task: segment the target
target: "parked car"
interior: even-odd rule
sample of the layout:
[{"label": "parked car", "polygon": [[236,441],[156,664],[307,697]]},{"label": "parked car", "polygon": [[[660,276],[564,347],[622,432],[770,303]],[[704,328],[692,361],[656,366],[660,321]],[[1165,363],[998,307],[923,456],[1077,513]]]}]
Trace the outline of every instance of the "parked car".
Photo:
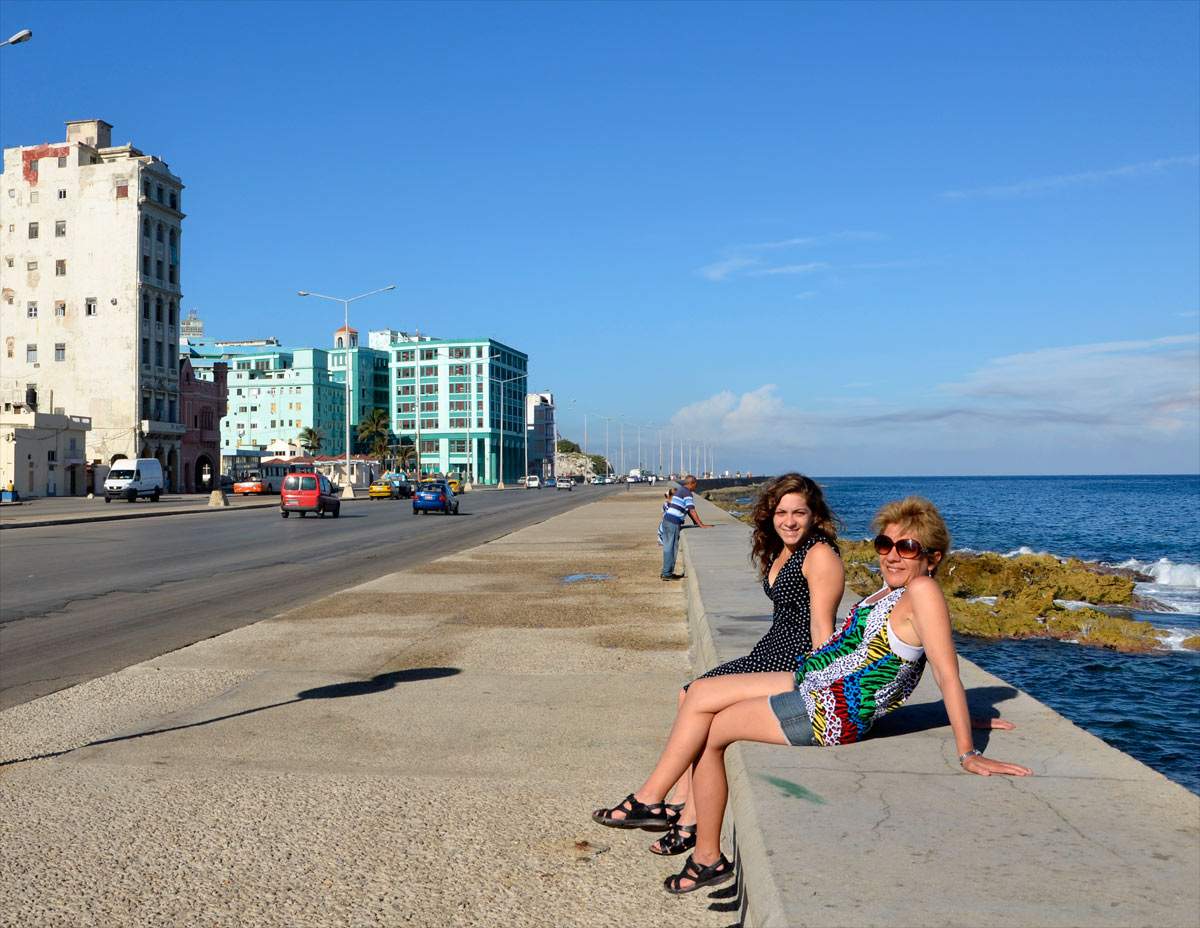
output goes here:
[{"label": "parked car", "polygon": [[459,502],[450,486],[444,481],[423,482],[412,498],[413,512],[414,516],[420,512],[440,511],[446,514],[458,514],[459,508]]},{"label": "parked car", "polygon": [[412,497],[413,493],[413,487],[406,474],[399,472],[391,472],[383,475],[382,479],[386,479],[392,482],[396,489],[397,494],[397,498],[407,499]]},{"label": "parked car", "polygon": [[340,501],[336,495],[336,489],[324,475],[312,473],[298,473],[285,476],[281,491],[280,509],[282,518],[288,518],[292,512],[298,512],[302,518],[309,512],[316,512],[321,518],[329,511],[335,518],[340,516]]},{"label": "parked car", "polygon": [[395,499],[400,498],[400,494],[398,486],[391,479],[381,478],[372,482],[369,487],[368,492],[369,498],[374,499]]},{"label": "parked car", "polygon": [[517,479],[517,485],[521,487],[527,487],[527,477],[522,476]]},{"label": "parked car", "polygon": [[526,479],[525,485],[527,489],[535,489],[540,488],[540,478],[536,475],[529,475]]},{"label": "parked car", "polygon": [[450,476],[446,478],[446,482],[451,489],[456,494],[461,494],[461,483],[458,477],[454,476]]},{"label": "parked car", "polygon": [[253,494],[261,495],[274,493],[275,489],[269,480],[264,480],[258,472],[253,472],[244,479],[234,484],[233,492],[240,495]]},{"label": "parked car", "polygon": [[545,480],[545,486],[548,488],[557,488],[557,479],[554,477],[550,477]]},{"label": "parked car", "polygon": [[148,498],[153,502],[157,502],[165,487],[161,464],[156,458],[141,458],[133,460],[119,459],[113,463],[104,483],[104,496],[106,504],[115,498],[121,498],[133,503],[140,497]]},{"label": "parked car", "polygon": [[558,476],[556,486],[558,490],[564,489],[571,490],[573,489],[574,481],[572,477],[568,476]]},{"label": "parked car", "polygon": [[603,485],[605,481],[604,477],[600,475],[593,475],[590,479],[589,483],[592,485]]}]

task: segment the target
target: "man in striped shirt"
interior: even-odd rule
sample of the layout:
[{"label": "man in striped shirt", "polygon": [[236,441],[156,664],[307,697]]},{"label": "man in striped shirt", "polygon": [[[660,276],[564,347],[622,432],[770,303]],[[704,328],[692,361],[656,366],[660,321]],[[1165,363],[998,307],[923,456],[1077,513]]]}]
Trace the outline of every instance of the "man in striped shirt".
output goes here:
[{"label": "man in striped shirt", "polygon": [[695,507],[692,493],[697,484],[697,479],[692,475],[687,475],[681,482],[681,486],[674,491],[665,508],[661,525],[663,549],[663,563],[661,579],[665,581],[681,579],[681,575],[675,574],[674,570],[677,554],[679,535],[686,517],[690,517],[697,526],[703,528],[712,528],[700,520]]}]

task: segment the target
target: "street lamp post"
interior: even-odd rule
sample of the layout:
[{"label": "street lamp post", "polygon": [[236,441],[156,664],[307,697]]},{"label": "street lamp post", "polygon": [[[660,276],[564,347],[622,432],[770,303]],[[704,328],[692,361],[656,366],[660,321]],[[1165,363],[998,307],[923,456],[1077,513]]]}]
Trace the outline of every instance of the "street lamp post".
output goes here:
[{"label": "street lamp post", "polygon": [[0,47],[7,45],[13,45],[22,43],[31,39],[33,33],[27,29],[15,34],[5,41],[0,43]]},{"label": "street lamp post", "polygon": [[[395,285],[391,285],[348,299],[338,298],[307,291],[298,291],[299,297],[312,296],[343,303],[345,314],[344,335],[345,357],[345,430],[346,452],[345,473],[346,485],[343,490],[343,498],[354,499],[354,491],[350,476],[351,422],[351,389],[348,308],[350,303],[374,294],[395,289]],[[420,451],[418,446],[418,463]]]},{"label": "street lamp post", "polygon": [[[502,380],[492,380],[501,386],[500,403],[500,454],[499,458],[500,468],[497,485],[497,489],[505,489],[503,470],[505,421],[505,400],[503,387],[509,383],[527,378],[527,373]],[[522,423],[524,427],[525,413],[522,409]],[[527,455],[527,429],[526,431],[526,457]],[[522,393],[528,394],[527,390]]]}]

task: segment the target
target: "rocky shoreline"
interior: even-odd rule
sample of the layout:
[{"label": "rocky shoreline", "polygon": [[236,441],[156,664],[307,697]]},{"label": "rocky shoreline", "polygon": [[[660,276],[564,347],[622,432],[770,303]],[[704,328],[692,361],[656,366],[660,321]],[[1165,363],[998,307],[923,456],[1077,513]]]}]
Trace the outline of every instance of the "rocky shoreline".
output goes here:
[{"label": "rocky shoreline", "polygon": [[[1062,562],[1050,555],[1025,554],[1012,558],[988,552],[949,554],[937,575],[949,604],[953,626],[961,634],[994,639],[1035,638],[1065,640],[1130,653],[1145,653],[1163,650],[1167,633],[1150,624],[1127,617],[1131,612],[1172,612],[1173,608],[1134,593],[1135,584],[1154,579],[1129,569],[1108,567],[1075,559]],[[862,596],[879,588],[877,556],[870,542],[842,539],[838,541],[846,567],[846,586]],[[763,489],[759,486],[714,489],[703,496],[743,521],[750,521],[750,507],[735,500],[756,499]],[[1184,640],[1182,647],[1200,651],[1200,635]]]}]

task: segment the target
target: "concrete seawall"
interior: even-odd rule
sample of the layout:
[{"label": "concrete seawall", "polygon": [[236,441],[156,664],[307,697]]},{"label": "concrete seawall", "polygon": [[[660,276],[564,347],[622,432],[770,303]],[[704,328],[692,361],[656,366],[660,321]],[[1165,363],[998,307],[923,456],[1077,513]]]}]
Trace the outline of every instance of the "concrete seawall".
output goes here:
[{"label": "concrete seawall", "polygon": [[[845,748],[793,748],[741,743],[726,753],[731,793],[724,846],[736,849],[740,874],[738,898],[745,928],[809,926],[1195,926],[1200,923],[1200,798],[1083,730],[1039,702],[963,659],[959,664],[973,715],[1000,715],[1016,724],[1015,732],[976,732],[976,744],[991,756],[1032,767],[1031,778],[979,777],[962,772],[936,685],[928,672],[909,703],[889,716],[872,739]],[[769,606],[748,562],[749,528],[700,498],[700,515],[716,529],[684,532],[683,550],[694,663],[698,671],[747,652],[768,627]]]}]

